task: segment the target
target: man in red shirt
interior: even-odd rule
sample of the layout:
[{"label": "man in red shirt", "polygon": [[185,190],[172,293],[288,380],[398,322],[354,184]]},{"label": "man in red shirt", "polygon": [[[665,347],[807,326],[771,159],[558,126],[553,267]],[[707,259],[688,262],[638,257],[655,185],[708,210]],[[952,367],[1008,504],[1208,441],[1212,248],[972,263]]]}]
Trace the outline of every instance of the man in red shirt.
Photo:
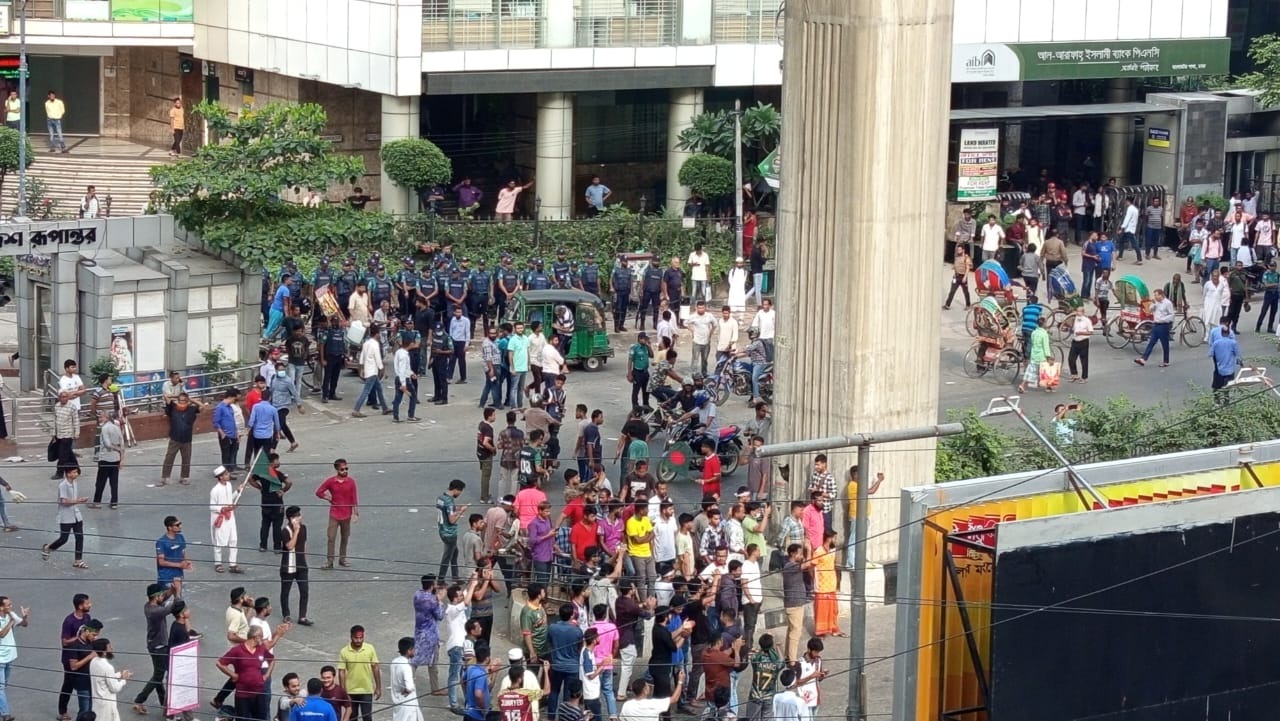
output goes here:
[{"label": "man in red shirt", "polygon": [[231,679],[235,689],[235,716],[244,719],[267,719],[271,716],[270,695],[265,687],[265,679],[270,677],[274,664],[274,657],[262,642],[263,629],[259,626],[250,626],[245,641],[230,648],[216,663],[217,668]]},{"label": "man in red shirt", "polygon": [[585,564],[588,549],[601,547],[602,543],[599,539],[599,531],[597,523],[596,510],[594,506],[585,506],[581,521],[574,524],[570,533],[570,541],[574,551],[574,557],[578,566]]},{"label": "man in red shirt", "polygon": [[702,491],[704,495],[713,495],[718,501],[721,493],[721,462],[715,451],[715,445],[710,441],[705,441],[702,446],[703,457],[704,455],[702,482]]},{"label": "man in red shirt", "polygon": [[570,518],[573,523],[577,524],[581,522],[586,508],[597,505],[598,492],[593,488],[578,496],[568,502],[563,510],[559,520],[561,521],[566,517]]},{"label": "man in red shirt", "polygon": [[[248,419],[254,406],[262,400],[262,391],[266,389],[266,379],[262,376],[258,374],[245,396],[244,418]],[[252,459],[253,444],[246,442],[245,449],[244,465],[247,469],[251,467]]]},{"label": "man in red shirt", "polygon": [[349,568],[348,555],[348,544],[352,520],[358,517],[358,490],[356,480],[349,476],[349,468],[346,459],[340,458],[333,462],[336,474],[325,480],[317,489],[315,493],[317,497],[330,503],[327,537],[327,560],[322,569],[328,570],[333,568],[335,544],[335,539],[340,533],[340,539],[338,559],[341,566]]}]

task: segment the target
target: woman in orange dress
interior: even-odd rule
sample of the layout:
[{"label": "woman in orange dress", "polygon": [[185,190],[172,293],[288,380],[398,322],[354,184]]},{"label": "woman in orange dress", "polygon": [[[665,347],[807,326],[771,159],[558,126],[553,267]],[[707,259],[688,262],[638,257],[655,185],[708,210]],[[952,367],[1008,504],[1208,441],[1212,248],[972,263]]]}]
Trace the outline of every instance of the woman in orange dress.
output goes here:
[{"label": "woman in orange dress", "polygon": [[838,612],[836,602],[837,581],[836,560],[837,555],[836,544],[836,535],[834,531],[826,531],[823,536],[822,547],[813,553],[815,602],[814,613],[815,622],[814,626],[815,636],[821,637],[831,635],[844,637],[848,635],[841,631],[838,625]]}]

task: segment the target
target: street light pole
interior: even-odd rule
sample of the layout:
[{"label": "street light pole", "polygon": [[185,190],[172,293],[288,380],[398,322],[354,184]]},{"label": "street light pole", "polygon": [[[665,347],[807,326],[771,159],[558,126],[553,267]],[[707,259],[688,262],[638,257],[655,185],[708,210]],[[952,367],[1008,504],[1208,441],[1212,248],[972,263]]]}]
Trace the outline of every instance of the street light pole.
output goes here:
[{"label": "street light pole", "polygon": [[766,445],[756,451],[757,455],[765,457],[822,451],[853,446],[858,447],[858,476],[853,538],[847,541],[846,560],[851,549],[854,559],[852,586],[851,631],[849,637],[849,654],[851,666],[849,674],[848,692],[847,721],[862,721],[867,717],[865,680],[864,676],[866,635],[866,574],[867,558],[869,485],[875,476],[870,470],[872,445],[957,435],[964,432],[964,426],[958,422],[938,425],[903,429],[876,433],[858,434],[795,442]]},{"label": "street light pole", "polygon": [[16,220],[20,222],[28,222],[27,213],[27,117],[26,111],[28,87],[27,77],[28,73],[26,46],[26,24],[28,0],[20,0],[19,5],[20,54],[19,77],[19,91],[20,107],[18,155],[18,198]]}]

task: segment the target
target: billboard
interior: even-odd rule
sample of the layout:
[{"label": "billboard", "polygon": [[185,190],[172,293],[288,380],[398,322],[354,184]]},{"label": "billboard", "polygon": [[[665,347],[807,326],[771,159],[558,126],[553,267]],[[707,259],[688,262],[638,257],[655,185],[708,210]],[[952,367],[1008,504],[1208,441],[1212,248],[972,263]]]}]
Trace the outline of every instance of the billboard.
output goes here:
[{"label": "billboard", "polygon": [[65,0],[63,17],[68,20],[131,22],[194,22],[194,0]]},{"label": "billboard", "polygon": [[[895,718],[905,721],[935,721],[946,713],[988,704],[990,677],[994,590],[1003,525],[1015,526],[1026,520],[1080,515],[1087,507],[1059,470],[1018,476],[974,480],[903,490],[903,526],[900,532],[899,588],[895,684]],[[1242,464],[1240,446],[1078,467],[1081,476],[1090,479],[1117,513],[1184,499],[1230,496],[1244,489],[1280,486],[1280,442],[1271,442],[1250,448],[1248,466]]]},{"label": "billboard", "polygon": [[999,144],[1000,130],[996,128],[986,128],[980,129],[966,128],[961,130],[958,163],[956,195],[956,201],[972,201],[991,200],[997,197],[999,174]]}]

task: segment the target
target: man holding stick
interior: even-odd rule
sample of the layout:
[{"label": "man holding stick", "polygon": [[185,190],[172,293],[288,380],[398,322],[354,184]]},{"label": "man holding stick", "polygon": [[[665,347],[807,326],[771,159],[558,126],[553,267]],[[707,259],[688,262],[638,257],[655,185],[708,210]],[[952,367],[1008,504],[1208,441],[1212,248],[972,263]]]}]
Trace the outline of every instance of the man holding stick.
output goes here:
[{"label": "man holding stick", "polygon": [[231,473],[225,467],[220,465],[213,471],[217,484],[210,490],[209,505],[211,516],[211,537],[216,573],[222,573],[224,569],[221,561],[223,548],[227,549],[229,566],[228,571],[234,574],[240,574],[244,571],[237,565],[238,547],[237,523],[234,514],[241,494],[248,481],[248,473],[245,481],[237,488],[230,483]]}]

